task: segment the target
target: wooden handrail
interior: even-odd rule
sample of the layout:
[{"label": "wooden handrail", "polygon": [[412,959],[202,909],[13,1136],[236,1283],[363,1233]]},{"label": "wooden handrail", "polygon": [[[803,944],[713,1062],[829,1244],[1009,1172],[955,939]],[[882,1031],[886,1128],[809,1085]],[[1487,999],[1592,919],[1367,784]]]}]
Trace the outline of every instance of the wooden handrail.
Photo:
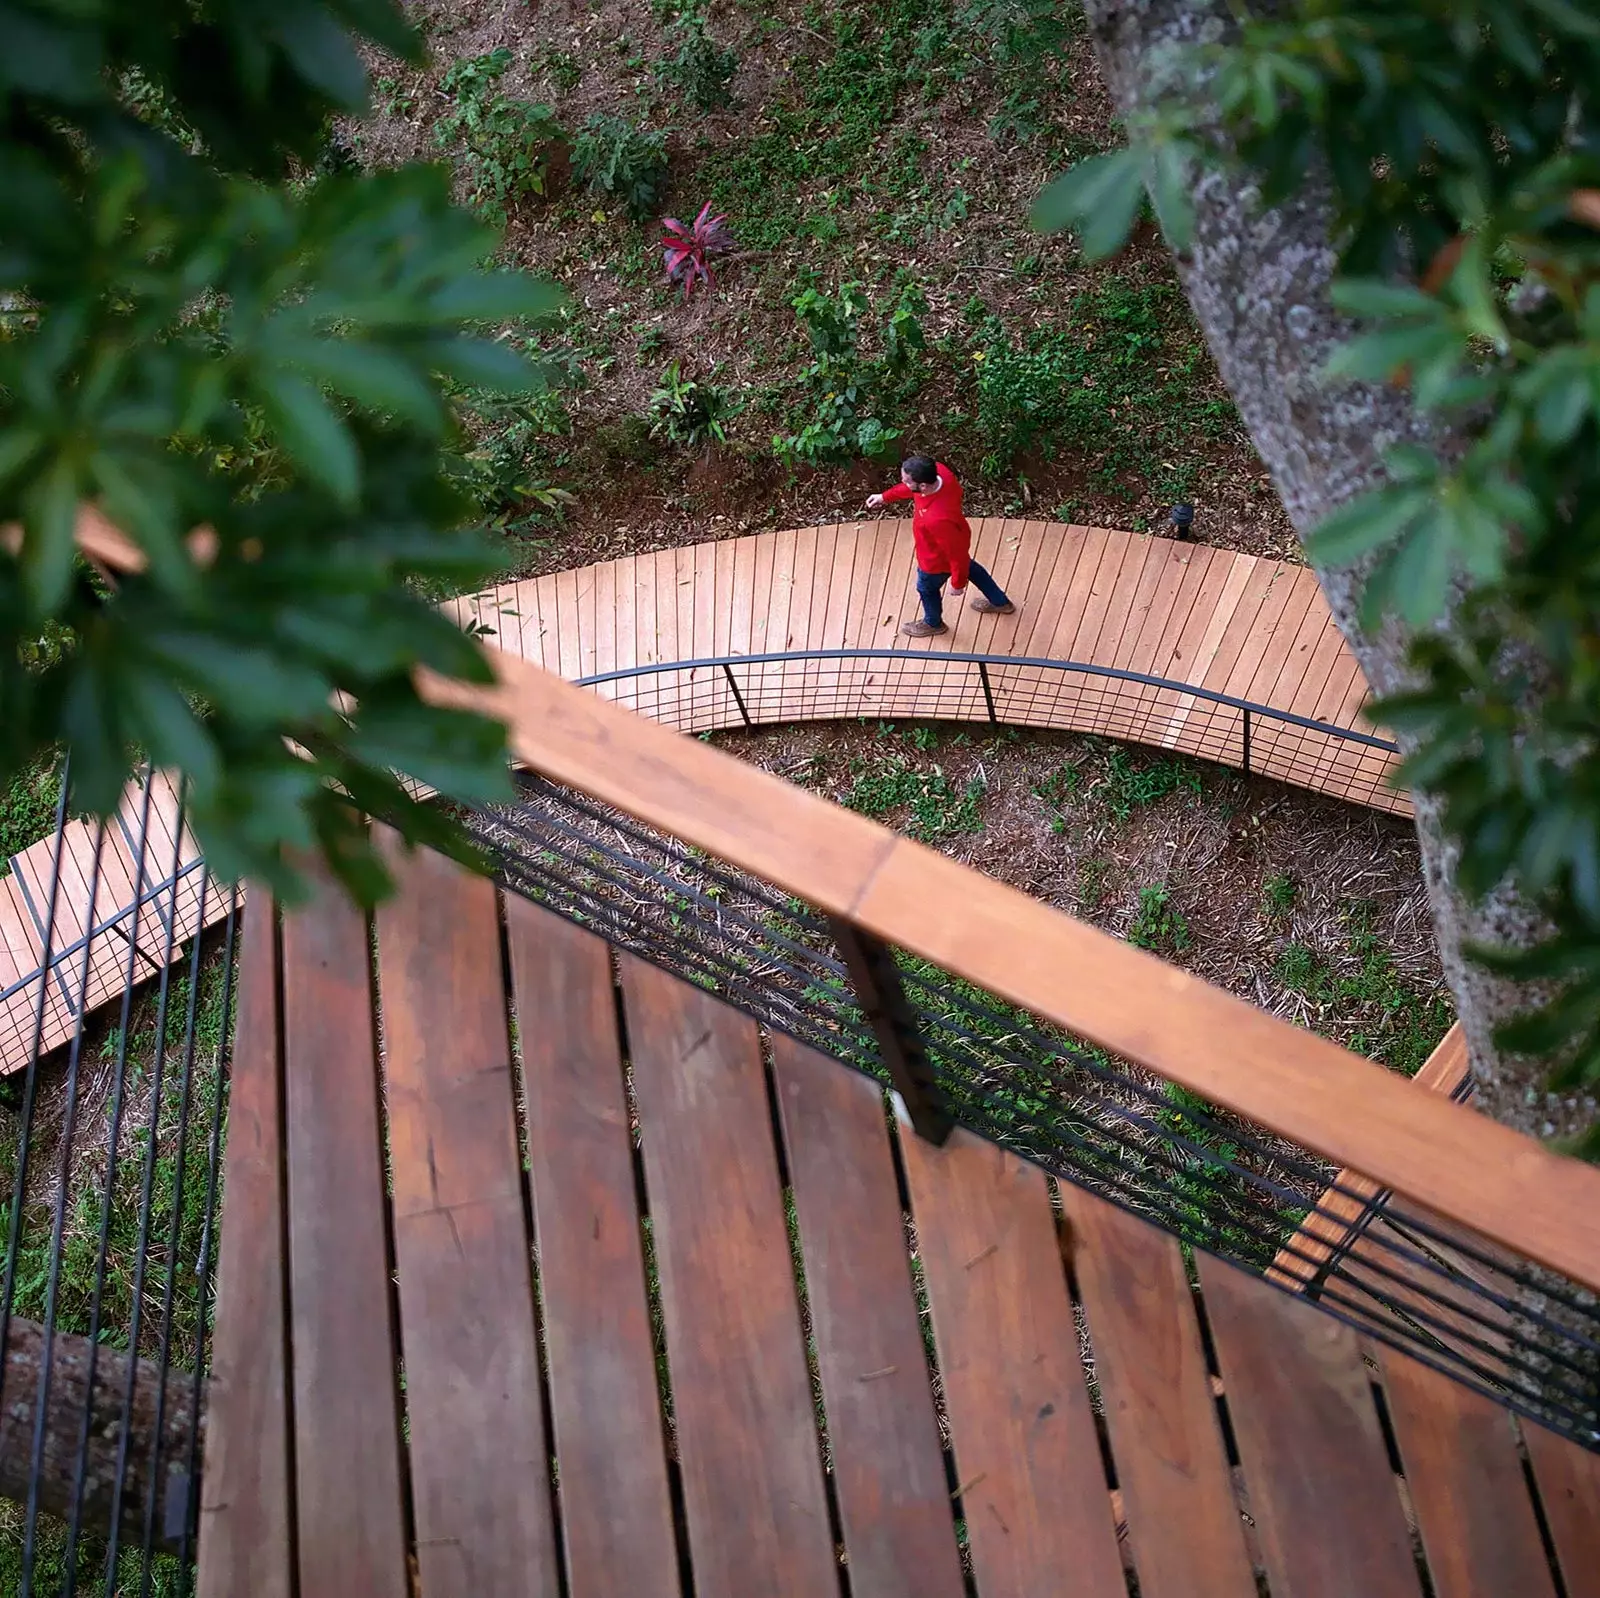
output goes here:
[{"label": "wooden handrail", "polygon": [[[1306,1221],[1276,1256],[1266,1275],[1292,1291],[1302,1291],[1313,1285],[1328,1262],[1345,1249],[1364,1224],[1384,1191],[1381,1185],[1348,1169],[1341,1170],[1330,1187],[1326,1189]],[[1411,1082],[1418,1090],[1454,1096],[1469,1079],[1470,1071],[1466,1038],[1460,1023],[1455,1022]]]},{"label": "wooden handrail", "polygon": [[[962,864],[728,755],[616,706],[506,652],[487,648],[496,684],[472,686],[419,668],[418,690],[429,703],[487,714],[505,724],[514,757],[532,769],[696,846],[1260,1125],[1578,1282],[1600,1291],[1600,1172],[1433,1093],[1418,1093],[1411,1082]],[[143,552],[89,506],[78,523],[85,553],[123,570],[142,568]],[[203,528],[190,535],[190,547],[201,565],[214,556],[215,535]]]},{"label": "wooden handrail", "polygon": [[1587,1286],[1600,1288],[1600,1171],[1545,1149],[1537,1141],[1436,1095],[1416,1092],[1413,1083],[964,865],[713,748],[639,717],[518,658],[488,649],[499,682],[482,688],[419,672],[419,690],[433,704],[477,711],[504,722],[518,762],[714,855],[1038,1015]]}]

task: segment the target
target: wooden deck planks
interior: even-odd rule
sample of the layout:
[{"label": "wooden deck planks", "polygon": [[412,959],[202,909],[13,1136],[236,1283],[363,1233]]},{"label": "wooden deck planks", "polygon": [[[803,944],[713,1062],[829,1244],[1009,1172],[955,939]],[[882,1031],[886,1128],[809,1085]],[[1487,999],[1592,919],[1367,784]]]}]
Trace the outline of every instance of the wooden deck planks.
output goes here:
[{"label": "wooden deck planks", "polygon": [[874,1084],[784,1036],[773,1035],[772,1051],[806,1270],[806,1284],[853,1591],[879,1598],[959,1598],[964,1589],[946,1477],[907,1259],[905,1229],[880,1092]]},{"label": "wooden deck planks", "polygon": [[[1418,1598],[1423,1588],[1405,1509],[1412,1505],[1436,1598],[1589,1598],[1595,1591],[1600,1465],[1559,1438],[1526,1427],[1530,1479],[1506,1412],[1402,1357],[1377,1351],[1399,1462],[1386,1448],[1374,1383],[1356,1334],[1302,1302],[1208,1258],[1199,1261],[1202,1302],[1175,1241],[1077,1189],[1062,1192],[1082,1319],[1074,1312],[1045,1178],[1010,1154],[960,1131],[940,1150],[888,1125],[876,1085],[780,1036],[772,1041],[772,1100],[753,1023],[699,989],[624,955],[621,1028],[609,952],[592,934],[519,899],[504,906],[510,973],[501,968],[499,910],[491,887],[426,854],[400,864],[401,893],[378,913],[377,992],[391,1135],[383,1155],[367,924],[327,889],[285,920],[280,968],[268,896],[253,897],[245,940],[201,1542],[203,1598],[249,1592],[660,1594],[825,1594],[1033,1594],[1125,1598],[1124,1563],[1148,1598],[1254,1598],[1253,1556],[1286,1598]],[[942,1451],[907,1246],[915,1247],[937,1350],[949,1452]],[[509,985],[521,1041],[527,1207],[507,1014]],[[385,1168],[390,1173],[397,1290],[390,1292]],[[798,1269],[819,1386],[807,1377]],[[908,1235],[894,1155],[899,1146],[915,1228]],[[833,1499],[825,1496],[818,1427],[826,1424]],[[1085,1357],[1103,1404],[1103,1437],[1090,1410]],[[794,1263],[779,1168],[793,1185]],[[1549,1574],[1536,1500],[1565,1585]],[[964,1577],[956,1548],[959,1514],[972,1564]],[[1205,1325],[1221,1377],[1207,1369]]]},{"label": "wooden deck planks", "polygon": [[568,1577],[573,1598],[673,1598],[679,1591],[671,1511],[615,1002],[608,949],[597,937],[514,895],[506,900],[506,925],[521,1045],[535,1233],[541,1274]]},{"label": "wooden deck planks", "polygon": [[559,1593],[531,1273],[525,1237],[522,1179],[500,954],[500,928],[493,884],[430,852],[402,858],[392,837],[384,841],[398,891],[377,913],[378,963],[383,1009],[394,1238],[403,1344],[418,1568],[424,1591],[501,1598]]},{"label": "wooden deck planks", "polygon": [[357,1592],[377,1598],[408,1598],[400,1431],[396,1389],[400,1353],[392,1340],[388,1249],[367,924],[331,881],[318,873],[310,901],[284,915],[282,945],[289,1286],[296,1483],[295,1509],[301,1598],[339,1598]]},{"label": "wooden deck planks", "polygon": [[285,1197],[283,1183],[281,1035],[279,1028],[279,959],[275,908],[269,893],[257,892],[248,899],[240,947],[235,1047],[232,1060],[223,1186],[225,1205],[218,1271],[216,1320],[209,1382],[198,1552],[198,1598],[230,1598],[247,1591],[261,1598],[292,1598],[294,1577],[289,1439]]},{"label": "wooden deck planks", "polygon": [[1383,1348],[1379,1354],[1386,1399],[1437,1598],[1557,1598],[1524,1474],[1511,1415],[1490,1401],[1408,1357]]},{"label": "wooden deck planks", "polygon": [[1198,1259],[1204,1301],[1272,1590],[1303,1598],[1421,1598],[1421,1587],[1356,1333],[1312,1307],[1230,1266],[1206,1257]]},{"label": "wooden deck planks", "polygon": [[811,1598],[835,1588],[834,1556],[759,1043],[754,1023],[696,989],[624,954],[622,970],[629,1038],[662,1300],[668,1324],[667,1350],[696,1593],[703,1598],[746,1598],[752,1593]]},{"label": "wooden deck planks", "polygon": [[1600,1598],[1600,1455],[1583,1450],[1569,1440],[1530,1422],[1523,1422],[1522,1430],[1539,1496],[1564,1581],[1567,1598]]},{"label": "wooden deck planks", "polygon": [[948,1412],[974,1570],[983,1598],[1035,1598],[1046,1591],[1081,1598],[1126,1598],[1109,1495],[1079,1355],[1078,1340],[1043,1173],[1008,1153],[958,1129],[942,1149],[907,1135],[902,1141]]},{"label": "wooden deck planks", "polygon": [[1074,1257],[1112,1449],[1115,1456],[1141,1598],[1254,1598],[1256,1590],[1182,1253],[1177,1241],[1083,1190],[1063,1185],[1062,1198],[1075,1243]]}]

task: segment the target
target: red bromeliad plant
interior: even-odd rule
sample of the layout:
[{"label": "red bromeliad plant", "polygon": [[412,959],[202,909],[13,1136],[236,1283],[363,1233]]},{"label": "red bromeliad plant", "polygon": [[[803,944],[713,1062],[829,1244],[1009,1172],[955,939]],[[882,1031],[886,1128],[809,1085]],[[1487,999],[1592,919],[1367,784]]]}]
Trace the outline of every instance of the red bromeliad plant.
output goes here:
[{"label": "red bromeliad plant", "polygon": [[681,285],[686,300],[701,281],[709,288],[716,286],[709,262],[711,257],[732,250],[734,242],[723,214],[712,215],[709,202],[701,208],[692,225],[687,226],[675,218],[663,218],[663,249],[665,269],[670,282]]}]

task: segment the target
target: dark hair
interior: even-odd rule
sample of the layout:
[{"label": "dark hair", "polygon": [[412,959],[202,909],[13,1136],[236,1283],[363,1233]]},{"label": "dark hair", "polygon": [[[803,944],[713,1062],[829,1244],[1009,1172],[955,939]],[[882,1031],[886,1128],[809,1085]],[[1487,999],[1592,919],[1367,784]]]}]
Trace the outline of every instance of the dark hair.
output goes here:
[{"label": "dark hair", "polygon": [[922,484],[934,483],[937,479],[937,465],[933,458],[925,455],[914,455],[902,461],[902,470],[915,482]]}]

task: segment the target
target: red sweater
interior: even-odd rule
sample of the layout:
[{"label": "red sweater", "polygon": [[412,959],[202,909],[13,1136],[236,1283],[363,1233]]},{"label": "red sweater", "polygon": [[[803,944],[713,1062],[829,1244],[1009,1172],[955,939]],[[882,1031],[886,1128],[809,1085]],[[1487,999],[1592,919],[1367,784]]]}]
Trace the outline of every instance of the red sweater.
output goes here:
[{"label": "red sweater", "polygon": [[962,512],[962,489],[951,468],[941,463],[936,466],[941,485],[932,493],[915,493],[900,483],[887,490],[882,497],[885,503],[912,501],[914,543],[919,570],[932,574],[949,573],[954,589],[964,588],[968,581],[972,530]]}]

